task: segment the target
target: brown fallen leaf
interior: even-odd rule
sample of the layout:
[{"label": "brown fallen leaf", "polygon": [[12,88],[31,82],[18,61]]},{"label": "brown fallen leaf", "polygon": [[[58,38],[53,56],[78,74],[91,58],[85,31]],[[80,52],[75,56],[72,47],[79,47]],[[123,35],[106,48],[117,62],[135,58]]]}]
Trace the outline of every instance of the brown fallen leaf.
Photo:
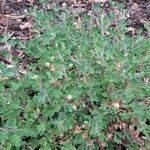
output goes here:
[{"label": "brown fallen leaf", "polygon": [[131,7],[132,12],[133,11],[137,11],[139,9],[139,5],[137,3],[133,3]]},{"label": "brown fallen leaf", "polygon": [[93,141],[89,138],[88,133],[83,133],[82,136],[82,138],[86,143],[89,148],[92,148],[93,146]]},{"label": "brown fallen leaf", "polygon": [[23,31],[23,29],[32,28],[32,24],[30,22],[26,22],[25,24],[19,26]]},{"label": "brown fallen leaf", "polygon": [[120,63],[116,63],[115,65],[115,69],[118,70],[120,70],[121,66],[121,64]]},{"label": "brown fallen leaf", "polygon": [[51,85],[56,86],[61,86],[60,80],[59,82],[57,79],[52,79],[50,82]]},{"label": "brown fallen leaf", "polygon": [[115,108],[119,109],[120,107],[120,100],[115,100],[112,104]]},{"label": "brown fallen leaf", "polygon": [[98,138],[100,137],[96,137],[96,141],[98,145],[100,150],[104,150],[106,146],[106,144],[102,141]]},{"label": "brown fallen leaf", "polygon": [[72,101],[72,95],[68,95],[66,98],[66,100],[70,101],[71,99]]},{"label": "brown fallen leaf", "polygon": [[74,129],[73,133],[76,134],[82,133],[81,132],[81,127],[80,126],[76,126]]},{"label": "brown fallen leaf", "polygon": [[16,0],[17,4],[18,3],[22,2],[22,0]]},{"label": "brown fallen leaf", "polygon": [[4,33],[3,32],[7,29],[7,26],[9,18],[3,15],[0,15],[0,35]]},{"label": "brown fallen leaf", "polygon": [[112,134],[108,133],[107,134],[108,141],[109,139],[111,142],[112,138]]},{"label": "brown fallen leaf", "polygon": [[78,18],[74,23],[74,24],[77,29],[81,29],[81,18],[79,16]]},{"label": "brown fallen leaf", "polygon": [[4,8],[6,1],[7,0],[1,0],[0,3],[0,13],[4,14]]},{"label": "brown fallen leaf", "polygon": [[119,108],[120,106],[119,102],[115,102],[114,104],[113,102],[113,106],[116,108]]}]

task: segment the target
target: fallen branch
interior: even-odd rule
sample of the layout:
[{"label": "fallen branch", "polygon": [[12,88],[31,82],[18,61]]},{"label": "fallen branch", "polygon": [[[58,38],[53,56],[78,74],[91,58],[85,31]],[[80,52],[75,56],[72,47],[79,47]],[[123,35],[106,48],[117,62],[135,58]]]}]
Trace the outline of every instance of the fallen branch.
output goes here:
[{"label": "fallen branch", "polygon": [[20,19],[25,18],[25,15],[17,15],[19,16],[13,15],[3,15],[3,17],[6,17],[10,19]]}]

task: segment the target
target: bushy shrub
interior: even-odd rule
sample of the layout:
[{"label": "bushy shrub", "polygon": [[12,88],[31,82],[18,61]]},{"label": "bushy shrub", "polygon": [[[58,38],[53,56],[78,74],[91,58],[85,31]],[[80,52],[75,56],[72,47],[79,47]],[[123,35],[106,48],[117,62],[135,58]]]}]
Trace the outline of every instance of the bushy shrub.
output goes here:
[{"label": "bushy shrub", "polygon": [[24,52],[29,56],[37,60],[36,63],[31,63],[27,65],[23,74],[18,76],[17,58],[13,58],[14,66],[4,64],[0,64],[0,78],[1,82],[0,87],[0,138],[1,148],[6,150],[13,149],[26,149],[55,150],[59,149],[64,150],[93,150],[104,149],[111,150],[119,148],[134,149],[149,148],[149,117],[150,85],[149,87],[150,63],[150,41],[140,36],[132,37],[125,35],[125,24],[122,19],[116,28],[110,27],[113,20],[113,15],[110,17],[94,9],[97,20],[91,15],[84,15],[80,18],[76,19],[69,10],[60,8],[54,8],[46,13],[42,10],[36,10],[32,13],[36,19],[36,23],[33,29],[34,34],[33,38],[26,42],[16,41],[18,48],[24,48]]}]

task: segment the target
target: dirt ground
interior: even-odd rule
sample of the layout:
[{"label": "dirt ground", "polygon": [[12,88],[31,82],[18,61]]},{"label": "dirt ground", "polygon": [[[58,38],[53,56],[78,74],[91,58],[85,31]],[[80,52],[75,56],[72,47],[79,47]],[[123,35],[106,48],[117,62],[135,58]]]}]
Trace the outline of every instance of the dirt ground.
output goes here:
[{"label": "dirt ground", "polygon": [[[110,1],[108,0],[50,0],[45,4],[40,4],[38,0],[1,0],[0,5],[0,35],[1,35],[5,32],[12,32],[13,36],[19,36],[19,38],[27,39],[31,36],[27,28],[22,27],[25,23],[29,21],[24,15],[28,8],[32,7],[36,4],[39,8],[47,10],[54,5],[67,5],[67,6],[77,10],[78,8],[78,13],[82,13],[83,11],[87,12],[88,11],[92,8],[92,4],[95,3],[99,3],[101,4],[101,8],[106,11],[107,14],[111,13],[111,12],[114,8],[110,7]],[[123,3],[127,12],[126,17],[128,24],[128,32],[132,35],[139,34],[138,29],[142,30],[141,34],[149,38],[150,34],[148,28],[150,21],[150,1],[148,0],[113,0],[118,3]]]}]

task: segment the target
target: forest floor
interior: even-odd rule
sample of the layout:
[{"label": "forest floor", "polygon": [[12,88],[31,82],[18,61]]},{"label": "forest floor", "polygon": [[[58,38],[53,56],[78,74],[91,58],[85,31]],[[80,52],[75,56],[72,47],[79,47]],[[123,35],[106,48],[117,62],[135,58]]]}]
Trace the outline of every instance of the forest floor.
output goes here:
[{"label": "forest floor", "polygon": [[122,4],[123,8],[125,9],[124,14],[115,8],[110,6],[110,1],[108,0],[55,0],[50,0],[47,2],[43,4],[41,3],[37,0],[18,0],[14,1],[10,0],[2,0],[0,3],[0,35],[1,35],[5,32],[11,32],[11,36],[17,36],[20,38],[26,38],[31,36],[29,32],[25,26],[27,26],[27,23],[31,21],[26,18],[25,13],[26,12],[31,8],[35,6],[36,6],[40,9],[44,9],[46,11],[50,10],[53,6],[58,5],[64,7],[69,7],[75,13],[77,13],[74,15],[80,15],[83,13],[87,13],[90,11],[92,11],[92,7],[93,3],[100,3],[102,8],[108,15],[115,11],[118,21],[120,17],[125,17],[127,21],[127,32],[131,34],[132,35],[141,34],[145,36],[149,37],[150,32],[148,28],[149,27],[150,15],[150,1],[148,0],[114,0],[115,2]]}]

